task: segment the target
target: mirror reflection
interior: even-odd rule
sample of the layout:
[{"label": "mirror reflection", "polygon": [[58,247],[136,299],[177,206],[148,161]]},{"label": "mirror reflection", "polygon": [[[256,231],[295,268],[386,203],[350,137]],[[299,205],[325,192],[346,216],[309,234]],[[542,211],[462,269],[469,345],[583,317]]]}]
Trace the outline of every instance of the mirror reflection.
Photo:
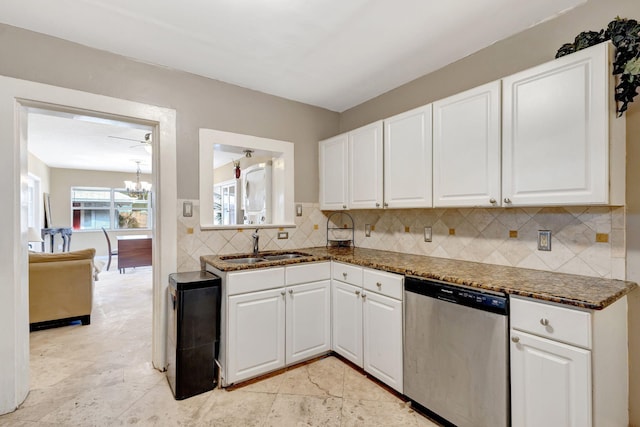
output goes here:
[{"label": "mirror reflection", "polygon": [[206,129],[200,129],[200,194],[201,226],[214,228],[223,227],[285,226],[293,224],[293,143]]}]

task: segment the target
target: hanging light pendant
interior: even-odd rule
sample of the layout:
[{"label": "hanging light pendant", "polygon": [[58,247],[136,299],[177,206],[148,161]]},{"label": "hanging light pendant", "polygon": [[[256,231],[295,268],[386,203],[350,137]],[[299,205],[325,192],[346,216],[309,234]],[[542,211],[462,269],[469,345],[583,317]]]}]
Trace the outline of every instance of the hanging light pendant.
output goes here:
[{"label": "hanging light pendant", "polygon": [[125,188],[129,197],[140,198],[146,198],[148,194],[151,189],[151,184],[145,181],[141,181],[140,160],[136,161],[137,166],[136,175],[136,181],[125,181]]}]

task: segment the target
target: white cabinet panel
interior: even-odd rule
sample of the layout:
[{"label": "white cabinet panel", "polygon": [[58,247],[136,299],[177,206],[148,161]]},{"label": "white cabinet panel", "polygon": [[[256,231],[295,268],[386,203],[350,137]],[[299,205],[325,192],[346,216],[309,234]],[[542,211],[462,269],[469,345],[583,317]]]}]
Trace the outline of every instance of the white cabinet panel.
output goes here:
[{"label": "white cabinet panel", "polygon": [[433,147],[433,161],[434,207],[481,206],[499,206],[501,198],[501,114],[500,81],[495,81],[433,103],[434,124]]},{"label": "white cabinet panel", "polygon": [[[507,205],[564,205],[617,203],[609,198],[610,140],[610,120],[615,120],[617,125],[624,124],[624,119],[611,118],[610,102],[613,98],[610,87],[608,43],[603,43],[581,51],[521,72],[503,79],[503,202]],[[624,162],[616,162],[615,168],[624,167]]]},{"label": "white cabinet panel", "polygon": [[285,295],[284,288],[276,289],[228,297],[228,375],[227,382],[232,383],[259,375],[285,366]]},{"label": "white cabinet panel", "polygon": [[344,283],[333,279],[332,284],[332,349],[337,353],[358,366],[363,366],[363,351],[362,332],[363,326],[362,311],[361,288]]},{"label": "white cabinet panel", "polygon": [[403,392],[403,353],[402,324],[403,320],[402,311],[402,302],[373,292],[367,292],[363,295],[364,367],[365,371],[372,373],[374,376],[401,393]]},{"label": "white cabinet panel", "polygon": [[275,288],[283,286],[285,271],[284,267],[273,267],[275,268],[257,269],[243,271],[239,271],[228,274],[226,283],[228,295],[232,295]]},{"label": "white cabinet panel", "polygon": [[349,209],[358,209],[381,208],[383,201],[383,128],[382,120],[355,130],[348,133],[349,149],[349,165],[348,169],[349,181]]},{"label": "white cabinet panel", "polygon": [[592,425],[591,385],[591,352],[586,350],[538,337],[520,331],[512,331],[511,354],[512,422],[513,427],[557,426],[578,427],[587,427]]},{"label": "white cabinet panel", "polygon": [[432,207],[432,104],[425,106],[400,114],[384,120],[385,131],[384,140],[384,207],[396,208]]},{"label": "white cabinet panel", "polygon": [[286,365],[291,364],[331,351],[331,317],[330,280],[325,280],[318,282],[300,285],[287,288],[286,315]]},{"label": "white cabinet panel", "polygon": [[319,142],[319,169],[320,179],[319,183],[320,197],[320,208],[324,210],[338,210],[347,209],[348,205],[348,175],[347,171],[348,163],[348,140],[347,133]]}]

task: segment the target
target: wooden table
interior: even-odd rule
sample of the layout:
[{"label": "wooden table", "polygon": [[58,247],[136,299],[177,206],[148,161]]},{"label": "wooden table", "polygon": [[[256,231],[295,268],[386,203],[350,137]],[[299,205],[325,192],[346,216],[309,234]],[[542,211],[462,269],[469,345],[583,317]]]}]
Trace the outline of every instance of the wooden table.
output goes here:
[{"label": "wooden table", "polygon": [[126,235],[117,237],[118,247],[118,268],[120,273],[124,273],[126,267],[127,268],[142,266],[148,266],[152,265],[152,238],[145,235]]}]

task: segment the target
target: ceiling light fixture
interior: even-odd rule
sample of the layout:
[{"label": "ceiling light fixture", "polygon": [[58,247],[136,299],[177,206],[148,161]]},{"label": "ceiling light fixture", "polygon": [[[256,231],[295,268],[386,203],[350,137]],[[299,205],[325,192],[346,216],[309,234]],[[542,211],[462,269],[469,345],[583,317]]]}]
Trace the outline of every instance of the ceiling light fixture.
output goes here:
[{"label": "ceiling light fixture", "polygon": [[137,165],[136,176],[136,181],[125,181],[125,186],[128,196],[139,199],[146,199],[148,194],[151,189],[151,184],[145,181],[141,181],[140,178],[141,173],[140,166],[140,160],[135,161]]}]

